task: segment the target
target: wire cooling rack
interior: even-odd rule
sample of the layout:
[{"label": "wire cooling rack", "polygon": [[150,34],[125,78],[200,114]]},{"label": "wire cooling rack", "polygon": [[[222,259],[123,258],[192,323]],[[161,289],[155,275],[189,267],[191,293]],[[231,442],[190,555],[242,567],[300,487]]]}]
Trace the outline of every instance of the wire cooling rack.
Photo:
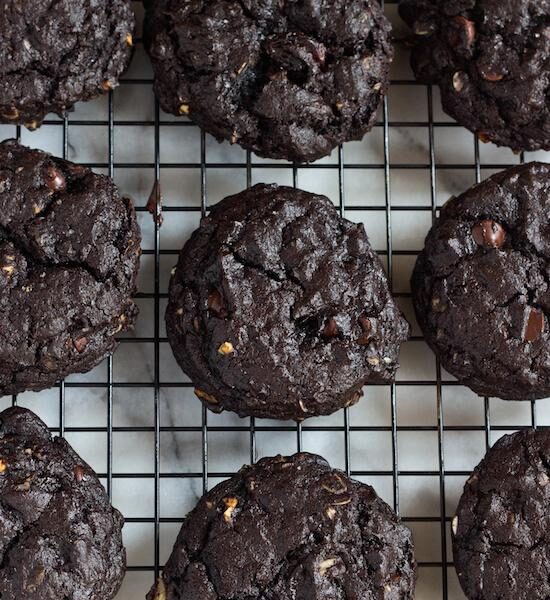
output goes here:
[{"label": "wire cooling rack", "polygon": [[[126,515],[125,540],[128,551],[128,574],[117,600],[143,599],[167,557],[183,518],[204,491],[261,456],[305,450],[319,453],[356,478],[371,484],[413,530],[419,564],[418,600],[463,599],[452,566],[449,526],[464,481],[491,443],[507,431],[550,424],[547,402],[520,403],[478,398],[443,371],[425,344],[414,321],[408,281],[415,257],[442,202],[492,173],[524,160],[547,159],[546,153],[516,156],[508,150],[484,145],[442,113],[437,90],[416,84],[408,67],[406,49],[398,44],[391,88],[375,128],[361,143],[348,143],[328,158],[307,166],[260,159],[228,144],[218,145],[190,122],[161,113],[153,98],[150,65],[138,39],[134,63],[118,89],[102,99],[79,105],[67,119],[50,118],[34,133],[0,125],[0,139],[17,136],[24,143],[82,163],[114,177],[122,191],[135,199],[142,230],[144,248],[137,301],[142,312],[135,332],[122,339],[118,353],[88,374],[72,376],[53,390],[11,398],[11,402],[34,409],[56,433],[63,435],[100,475],[115,505]],[[163,318],[169,274],[182,245],[208,207],[223,197],[260,181],[294,185],[329,196],[349,220],[362,221],[388,272],[392,290],[413,325],[413,338],[404,345],[396,384],[369,387],[359,405],[325,418],[311,419],[299,425],[210,414],[194,397],[192,387],[175,363],[165,336]],[[164,201],[162,226],[147,211],[147,202],[155,181],[159,181]],[[397,15],[397,0],[386,0],[385,8],[398,36],[404,31]],[[141,3],[134,2],[139,19],[143,18]]]}]

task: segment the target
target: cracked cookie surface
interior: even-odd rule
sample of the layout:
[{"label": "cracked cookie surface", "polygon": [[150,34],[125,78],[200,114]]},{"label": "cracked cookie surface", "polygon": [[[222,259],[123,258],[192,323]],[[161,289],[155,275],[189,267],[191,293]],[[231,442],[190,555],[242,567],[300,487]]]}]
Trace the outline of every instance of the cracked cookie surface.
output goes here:
[{"label": "cracked cookie surface", "polygon": [[550,309],[550,207],[550,166],[539,163],[530,163],[503,171],[445,204],[437,221],[427,237],[425,248],[417,260],[412,279],[413,297],[418,321],[428,342],[448,371],[479,394],[511,400],[528,400],[550,396],[550,331],[548,320]]},{"label": "cracked cookie surface", "polygon": [[172,114],[187,115],[219,140],[229,140],[266,157],[281,158],[301,162],[310,162],[328,154],[341,142],[360,139],[373,126],[380,102],[387,89],[389,65],[393,55],[390,40],[390,26],[377,0],[234,0],[146,0],[145,42],[155,70],[155,90],[163,109]]},{"label": "cracked cookie surface", "polygon": [[17,0],[3,0],[0,4],[0,122],[25,125],[32,129],[39,126],[47,113],[52,112],[61,114],[70,109],[75,102],[90,99],[114,88],[130,61],[133,43],[134,17],[129,0],[35,0],[28,2]]},{"label": "cracked cookie surface", "polygon": [[416,76],[420,81],[439,85],[444,109],[461,124],[477,134],[482,141],[490,141],[519,150],[550,149],[550,0],[401,0],[399,8],[401,15],[413,29],[416,39],[411,61]]},{"label": "cracked cookie surface", "polygon": [[131,200],[121,198],[111,179],[94,173],[88,169],[35,150],[31,150],[11,140],[0,144],[0,395],[49,388],[68,374],[89,371],[117,347],[116,334],[132,327],[138,311],[131,298],[134,293],[140,254],[140,236]]},{"label": "cracked cookie surface", "polygon": [[231,410],[241,415],[298,420],[317,415],[329,414],[358,400],[365,383],[392,381],[398,366],[400,345],[408,338],[409,326],[390,294],[387,279],[378,258],[371,248],[363,226],[341,218],[333,204],[325,197],[274,185],[259,185],[220,202],[202,222],[183,249],[171,280],[166,318],[168,336],[177,361],[196,386],[198,396],[212,411]]},{"label": "cracked cookie surface", "polygon": [[62,438],[52,438],[45,424],[30,411],[20,408],[11,408],[0,413],[0,597],[4,600],[42,600],[79,599],[110,600],[115,597],[124,576],[125,556],[121,533],[123,522],[122,515],[110,505],[107,494],[93,471]]},{"label": "cracked cookie surface", "polygon": [[548,575],[548,565],[550,561],[550,542],[547,534],[550,511],[550,432],[528,430],[505,436],[494,445],[474,471],[465,486],[455,517],[452,522],[454,559],[460,583],[469,600],[544,600],[550,597],[550,583]]},{"label": "cracked cookie surface", "polygon": [[265,458],[255,465],[243,467],[240,472],[207,493],[185,520],[163,574],[148,596],[148,600],[236,600],[242,598],[249,600],[296,600],[301,597],[321,600],[343,600],[354,598],[385,600],[395,599],[408,600],[414,597],[416,567],[411,533],[368,485],[349,479],[343,472],[331,469],[327,462],[319,456],[302,453],[289,457]]}]

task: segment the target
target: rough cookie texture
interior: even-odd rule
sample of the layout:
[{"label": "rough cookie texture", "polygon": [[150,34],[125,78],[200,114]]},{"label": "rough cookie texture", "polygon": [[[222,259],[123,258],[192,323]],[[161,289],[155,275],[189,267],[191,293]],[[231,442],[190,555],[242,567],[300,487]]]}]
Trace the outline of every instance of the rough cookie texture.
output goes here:
[{"label": "rough cookie texture", "polygon": [[448,371],[479,394],[514,400],[526,400],[550,396],[550,330],[547,316],[550,310],[550,166],[538,163],[531,163],[509,169],[472,188],[459,197],[451,199],[441,210],[441,216],[428,235],[425,248],[418,258],[412,280],[413,294],[417,317],[427,341]]},{"label": "rough cookie texture", "polygon": [[359,140],[373,126],[380,101],[386,91],[392,52],[389,23],[383,14],[378,0],[172,0],[146,0],[145,42],[155,69],[155,91],[164,110],[177,115],[187,115],[219,140],[230,140],[262,156],[308,162],[329,154],[336,145],[349,140]]},{"label": "rough cookie texture", "polygon": [[90,99],[115,87],[131,58],[135,23],[130,0],[34,0],[30,2],[18,0],[1,0],[0,5],[0,122],[25,124],[32,129],[38,127],[48,112],[64,113],[77,101]]},{"label": "rough cookie texture", "polygon": [[125,555],[121,533],[123,522],[121,514],[110,505],[107,494],[92,470],[62,438],[52,438],[45,424],[30,411],[19,408],[11,408],[0,413],[0,597],[4,600],[111,600],[116,594],[123,579],[125,568]]},{"label": "rough cookie texture", "polygon": [[460,123],[478,135],[482,141],[489,141],[518,150],[550,149],[550,0],[401,0],[399,9],[402,16],[413,28],[417,42],[412,52],[412,68],[421,82],[439,84],[444,109]]},{"label": "rough cookie texture", "polygon": [[548,523],[550,516],[550,432],[529,430],[502,437],[488,452],[485,458],[476,468],[466,484],[455,517],[452,522],[454,559],[460,583],[469,600],[545,600],[550,597],[550,581],[548,575],[550,556],[550,542],[548,538]]},{"label": "rough cookie texture", "polygon": [[370,246],[363,226],[341,218],[332,203],[325,197],[274,185],[258,185],[216,205],[184,247],[170,284],[169,301],[166,316],[168,336],[177,360],[196,386],[198,396],[212,411],[232,410],[240,415],[300,420],[312,416],[331,413],[358,400],[365,383],[391,381],[397,368],[400,344],[408,338],[409,326],[390,294],[386,277],[378,258]]},{"label": "rough cookie texture", "polygon": [[132,300],[139,262],[140,238],[134,210],[130,200],[120,198],[118,191],[110,178],[93,173],[88,169],[22,146],[13,140],[0,143],[0,395],[50,387],[68,374],[90,370],[117,347],[114,335],[130,328],[135,321],[137,309]]},{"label": "rough cookie texture", "polygon": [[303,453],[288,457],[265,458],[253,466],[246,466],[236,475],[208,492],[185,520],[162,576],[148,596],[148,600],[269,600],[296,600],[300,599],[335,600],[363,599],[382,600],[406,600],[414,597],[416,563],[414,559],[411,533],[369,486],[350,479],[343,473],[333,469],[319,456]]}]

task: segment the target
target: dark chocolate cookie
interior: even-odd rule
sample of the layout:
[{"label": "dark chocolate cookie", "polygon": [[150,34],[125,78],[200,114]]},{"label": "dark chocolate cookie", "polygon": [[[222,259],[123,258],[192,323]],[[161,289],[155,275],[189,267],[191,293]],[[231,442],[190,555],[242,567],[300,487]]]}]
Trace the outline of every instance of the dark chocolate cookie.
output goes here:
[{"label": "dark chocolate cookie", "polygon": [[456,514],[452,522],[454,560],[460,582],[468,600],[547,600],[550,596],[550,579],[548,575],[550,560],[550,541],[548,534],[550,519],[550,432],[529,430],[503,437],[492,447],[466,483]]},{"label": "dark chocolate cookie", "polygon": [[133,46],[134,17],[129,0],[37,0],[30,2],[18,0],[1,0],[0,5],[0,122],[24,124],[31,129],[38,127],[48,112],[65,113],[77,101],[90,99],[115,87],[120,76],[129,64]]},{"label": "dark chocolate cookie", "polygon": [[440,85],[444,109],[460,123],[478,135],[482,141],[489,141],[518,150],[550,149],[550,103],[548,90],[550,86],[550,0],[401,0],[399,9],[402,16],[413,28],[416,38],[416,44],[412,52],[412,67],[419,81]]},{"label": "dark chocolate cookie", "polygon": [[115,334],[131,328],[138,312],[132,300],[139,262],[140,238],[134,210],[130,200],[121,198],[111,178],[92,173],[89,169],[50,156],[40,151],[28,149],[14,141],[0,143],[0,395],[49,388],[68,374],[90,370],[117,347]]},{"label": "dark chocolate cookie", "polygon": [[62,438],[52,438],[45,424],[30,411],[19,408],[11,408],[0,413],[0,597],[4,600],[110,600],[114,598],[124,577],[125,557],[121,533],[124,518],[110,504],[107,494],[93,471]]},{"label": "dark chocolate cookie", "polygon": [[187,115],[219,140],[230,140],[262,156],[308,162],[329,154],[338,144],[350,140],[359,140],[374,124],[378,107],[387,87],[389,66],[392,58],[389,23],[383,14],[378,0],[206,0],[146,0],[145,41],[155,69],[155,91],[164,110],[177,115]]},{"label": "dark chocolate cookie", "polygon": [[177,360],[196,386],[199,398],[213,411],[232,410],[240,415],[300,420],[312,416],[329,414],[358,400],[366,382],[391,382],[397,369],[400,346],[408,337],[409,326],[390,294],[386,277],[378,258],[370,246],[363,225],[352,223],[340,217],[332,203],[325,197],[274,185],[258,185],[216,205],[184,247],[171,281],[166,317],[169,340]]},{"label": "dark chocolate cookie", "polygon": [[249,600],[295,600],[299,598],[322,600],[371,599],[382,600],[414,598],[416,566],[411,533],[368,485],[351,480],[343,473],[333,469],[319,456],[303,453],[288,457],[265,458],[255,465],[245,467],[236,475],[207,493],[185,520],[162,576],[148,596],[148,600],[213,600],[245,598]]},{"label": "dark chocolate cookie", "polygon": [[457,198],[453,198],[442,208],[440,217],[428,235],[425,248],[418,258],[412,280],[413,294],[417,317],[427,341],[440,358],[444,367],[461,381],[479,394],[514,400],[526,400],[550,396],[550,329],[548,325],[550,310],[550,166],[538,163],[531,163],[509,169],[472,188]]}]

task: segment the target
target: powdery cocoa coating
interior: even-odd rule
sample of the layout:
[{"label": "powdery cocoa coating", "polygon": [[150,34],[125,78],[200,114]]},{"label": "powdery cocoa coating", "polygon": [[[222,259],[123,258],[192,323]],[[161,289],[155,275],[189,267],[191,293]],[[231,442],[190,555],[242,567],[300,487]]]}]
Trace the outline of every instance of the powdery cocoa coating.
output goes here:
[{"label": "powdery cocoa coating", "polygon": [[130,200],[121,198],[111,178],[94,174],[90,170],[20,145],[13,140],[0,143],[0,395],[49,388],[68,374],[90,370],[117,347],[115,334],[131,328],[138,310],[130,297],[134,293],[140,253],[140,237],[134,210]]},{"label": "powdery cocoa coating", "polygon": [[123,523],[122,515],[110,505],[107,494],[92,470],[74,451],[64,439],[52,438],[45,424],[30,411],[19,408],[11,408],[0,413],[0,597],[4,600],[88,600],[110,600],[114,598],[122,582],[125,568],[125,553],[122,543],[121,531]]},{"label": "powdery cocoa coating", "polygon": [[550,149],[550,0],[401,0],[399,9],[402,16],[413,28],[417,42],[412,52],[412,67],[421,82],[439,84],[444,108],[457,121],[480,136],[483,141],[489,140],[516,150]]},{"label": "powdery cocoa coating", "polygon": [[386,277],[378,258],[370,246],[363,225],[352,223],[340,217],[332,203],[325,197],[274,185],[259,185],[219,202],[202,222],[183,249],[171,282],[166,316],[168,337],[177,360],[196,386],[198,396],[212,411],[231,410],[241,415],[298,420],[317,415],[329,414],[358,400],[364,383],[392,381],[397,368],[400,345],[408,338],[409,326],[390,294]]},{"label": "powdery cocoa coating", "polygon": [[550,515],[550,432],[528,430],[503,437],[492,447],[467,482],[452,524],[454,561],[462,588],[469,600],[546,600],[550,595],[549,565],[550,561],[550,542],[548,538]]},{"label": "powdery cocoa coating", "polygon": [[427,341],[448,371],[479,394],[511,400],[526,400],[550,396],[550,328],[548,322],[550,307],[550,168],[545,164],[531,163],[509,169],[472,188],[457,198],[453,198],[442,208],[440,217],[428,235],[425,248],[418,258],[412,280],[413,294],[417,317]]},{"label": "powdery cocoa coating", "polygon": [[90,99],[115,87],[131,58],[135,23],[130,0],[34,0],[30,2],[18,0],[3,0],[0,4],[0,122],[25,124],[31,128],[38,127],[48,112],[64,113],[77,101]]},{"label": "powdery cocoa coating", "polygon": [[288,457],[265,458],[255,465],[245,467],[236,475],[207,493],[185,520],[162,576],[148,595],[148,600],[269,600],[295,600],[302,598],[325,600],[369,599],[376,600],[406,600],[414,597],[416,563],[414,559],[411,533],[369,486],[347,478],[344,473],[333,469],[319,456],[303,453]]},{"label": "powdery cocoa coating", "polygon": [[232,140],[262,156],[308,162],[329,154],[336,145],[349,140],[359,140],[373,126],[380,101],[387,88],[389,65],[392,58],[389,24],[376,0],[146,0],[145,41],[155,69],[155,91],[164,110],[177,115],[188,115],[203,128],[220,140]]}]

